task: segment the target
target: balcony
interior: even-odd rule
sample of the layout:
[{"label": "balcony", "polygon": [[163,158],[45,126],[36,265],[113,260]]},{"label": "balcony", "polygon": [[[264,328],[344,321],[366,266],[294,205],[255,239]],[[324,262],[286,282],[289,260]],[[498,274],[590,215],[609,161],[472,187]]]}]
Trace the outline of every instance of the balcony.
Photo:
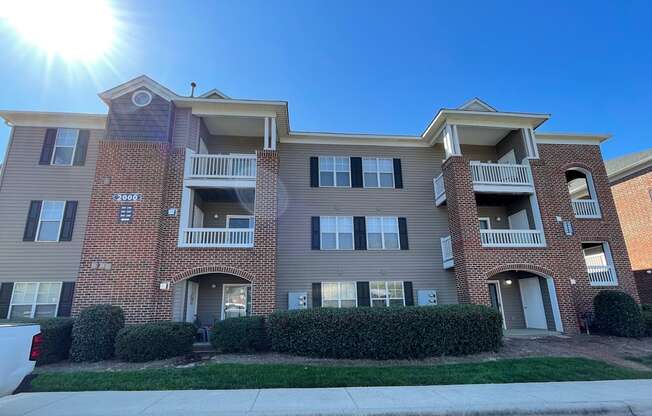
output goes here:
[{"label": "balcony", "polygon": [[587,270],[591,286],[617,286],[618,284],[614,267],[606,265],[594,265],[590,266],[587,266]]},{"label": "balcony", "polygon": [[187,178],[232,179],[256,179],[256,155],[233,155],[211,154],[192,154],[189,158],[189,168]]},{"label": "balcony", "polygon": [[208,228],[187,228],[183,230],[183,236],[180,246],[186,247],[207,248],[248,248],[253,247],[254,233],[254,229]]},{"label": "balcony", "polygon": [[513,248],[532,247],[543,247],[545,244],[542,231],[538,230],[524,229],[480,229],[481,242],[483,247],[509,247]]},{"label": "balcony", "polygon": [[470,164],[474,191],[478,192],[497,193],[534,193],[534,188],[530,167],[527,165],[500,163],[484,163],[477,161],[471,161]]},{"label": "balcony", "polygon": [[447,236],[440,239],[441,244],[442,254],[443,268],[448,269],[454,267],[454,260],[452,247],[451,236]]},{"label": "balcony", "polygon": [[439,174],[436,178],[433,179],[433,184],[435,197],[434,198],[436,206],[442,205],[446,200],[446,195],[445,191],[443,174]]},{"label": "balcony", "polygon": [[598,201],[594,199],[571,199],[572,208],[576,218],[601,218],[601,214],[599,208]]}]

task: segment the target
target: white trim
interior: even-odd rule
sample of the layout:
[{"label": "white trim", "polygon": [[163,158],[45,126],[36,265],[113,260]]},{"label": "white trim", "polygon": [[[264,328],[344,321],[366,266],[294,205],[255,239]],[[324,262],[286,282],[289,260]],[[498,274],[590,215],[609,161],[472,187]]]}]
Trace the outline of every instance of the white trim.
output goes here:
[{"label": "white trim", "polygon": [[307,144],[342,145],[365,146],[409,147],[430,147],[431,145],[423,140],[419,137],[410,137],[388,136],[333,134],[329,133],[316,133],[290,132],[288,136],[280,137],[280,143],[295,144]]},{"label": "white trim", "polygon": [[0,110],[0,115],[10,127],[32,127],[55,128],[63,127],[85,129],[104,130],[106,124],[107,114],[75,113],[46,112],[28,111],[20,111]]},{"label": "white trim", "polygon": [[[56,128],[56,134],[55,141],[52,152],[50,163],[50,165],[55,166],[73,166],[77,148],[79,137],[80,130],[73,128]],[[57,147],[63,148],[67,148],[72,147],[73,149],[70,162],[69,164],[54,164]],[[75,142],[73,146],[58,146],[57,143],[59,139],[59,135],[62,130],[72,130],[76,131]]]},{"label": "white trim", "polygon": [[608,173],[608,178],[610,182],[614,182],[636,173],[641,170],[645,169],[649,166],[652,166],[652,155],[647,157],[619,169],[615,171]]},{"label": "white trim", "polygon": [[[61,230],[66,208],[67,201],[54,200],[42,200],[41,204],[36,232],[34,242],[51,243],[59,242],[61,235]],[[56,240],[39,240],[39,234],[40,230],[42,221],[41,219],[44,207],[46,202],[63,202],[63,207],[61,213],[61,217],[59,223]],[[55,222],[50,220],[49,220],[45,222]]]},{"label": "white trim", "polygon": [[384,283],[386,295],[384,297],[385,307],[390,307],[390,300],[396,300],[401,298],[395,298],[390,297],[388,283],[392,282],[396,283],[397,282],[401,283],[402,295],[403,293],[402,300],[403,306],[406,306],[405,301],[405,290],[404,281],[400,280],[374,280],[369,282],[370,289],[369,291],[370,303],[370,307],[374,307],[373,303],[374,299],[378,300],[384,299],[379,297],[375,298],[373,296],[372,288],[371,287],[372,283]]},{"label": "white trim", "polygon": [[140,88],[145,87],[167,101],[171,101],[179,96],[174,92],[145,75],[142,75],[131,80],[98,94],[100,98],[108,104],[111,100],[134,91]]},{"label": "white trim", "polygon": [[555,323],[556,331],[559,332],[563,332],[563,324],[560,313],[554,280],[551,276],[542,276],[546,280],[551,306]]},{"label": "white trim", "polygon": [[[585,180],[588,186],[589,200],[595,201],[596,215],[577,215],[575,206],[573,203],[573,199],[571,199],[571,207],[573,211],[576,218],[600,218],[602,217],[600,205],[600,201],[597,194],[594,182],[591,171],[585,169],[580,167],[573,166],[565,171],[576,171],[581,173],[585,176]],[[568,190],[570,195],[570,188],[569,190]]]},{"label": "white trim", "polygon": [[[9,319],[11,315],[12,310],[14,306],[22,306],[31,305],[30,318],[34,318],[36,306],[41,305],[54,305],[51,303],[37,303],[38,294],[39,292],[41,283],[51,284],[52,283],[56,284],[57,282],[59,285],[59,295],[58,295],[53,317],[57,316],[61,295],[63,285],[63,281],[40,281],[36,282],[32,281],[24,282],[14,282],[12,289],[12,294],[6,318]],[[29,304],[25,303],[15,304],[14,303],[15,290],[16,284],[35,284],[37,285],[35,293],[31,303]]]},{"label": "white trim", "polygon": [[[398,222],[398,216],[365,216],[365,227],[366,249],[371,251],[380,250],[401,250],[400,238],[400,234]],[[376,218],[380,219],[381,231],[380,229],[381,239],[381,248],[369,248],[369,231],[368,222],[369,218]],[[386,248],[385,240],[384,219],[387,218],[391,218],[396,220],[396,226],[397,244],[397,248]],[[392,232],[387,232],[387,234],[395,234]],[[354,234],[355,236],[355,229]]]},{"label": "white trim", "polygon": [[[342,300],[349,301],[354,300],[355,304],[354,307],[358,307],[357,286],[357,281],[320,281],[321,289],[321,307],[330,307],[328,306],[324,306],[324,284],[337,284],[337,299],[338,304],[337,308],[342,308]],[[343,284],[352,284],[354,289],[355,294],[353,299],[342,299],[342,294],[341,285]],[[330,302],[336,299],[329,299]]]},{"label": "white trim", "polygon": [[[320,226],[320,250],[325,251],[350,251],[355,249],[355,234],[353,216],[334,216],[319,216]],[[335,218],[335,248],[324,248],[322,235],[324,234],[321,220],[325,218]],[[339,237],[340,234],[339,229],[339,218],[347,218],[351,220],[351,248],[340,248],[340,244]],[[347,233],[341,233],[344,234],[349,234]]]},{"label": "white trim", "polygon": [[467,110],[471,106],[475,104],[491,112],[497,112],[497,110],[496,109],[477,97],[474,97],[457,108],[460,110]]},{"label": "white trim", "polygon": [[[486,221],[488,225],[488,230],[492,229],[491,224],[491,222],[490,217],[478,217],[478,223],[483,222],[481,221]],[[480,229],[482,229],[481,227]]]},{"label": "white trim", "polygon": [[535,139],[537,144],[565,144],[588,145],[599,145],[603,142],[611,138],[612,134],[596,134],[574,133],[564,133],[542,132],[537,131]]},{"label": "white trim", "polygon": [[[351,157],[347,156],[318,156],[318,181],[319,187],[328,188],[351,188],[352,186],[351,160]],[[333,185],[322,185],[321,180],[321,158],[333,158],[333,170],[331,171],[324,170],[323,172],[333,173]],[[337,185],[337,172],[341,173],[348,172],[349,176],[349,180],[348,185]],[[348,159],[348,171],[337,170],[337,158],[344,159]]]},{"label": "white trim", "polygon": [[221,310],[221,314],[220,321],[225,319],[224,312],[225,314],[225,299],[226,287],[245,287],[249,289],[246,293],[245,306],[245,316],[249,316],[250,312],[252,312],[248,310],[249,299],[252,295],[252,283],[245,284],[241,283],[236,284],[232,284],[222,283],[222,295]]},{"label": "white trim", "polygon": [[272,117],[270,118],[271,124],[271,136],[270,141],[271,139],[270,146],[271,150],[276,150],[277,146],[277,132],[276,117]]},{"label": "white trim", "polygon": [[[381,188],[388,189],[395,188],[395,177],[394,173],[393,160],[392,158],[370,157],[362,157],[362,170],[363,184],[363,188],[368,188],[372,189],[377,188]],[[391,186],[381,186],[380,177],[381,173],[386,174],[391,173],[392,177],[392,182]],[[365,173],[371,174],[375,173],[376,175],[378,186],[367,186],[365,177]],[[374,160],[376,165],[376,172],[365,172],[364,165],[365,167],[364,160]],[[390,161],[392,167],[390,172],[380,172],[380,160]]]},{"label": "white trim", "polygon": [[[227,214],[226,219],[226,228],[233,228],[231,227],[230,227],[229,223],[231,219],[248,219],[250,222],[250,226],[246,228],[249,229],[253,229],[254,227],[254,223],[253,225],[255,215],[235,215]],[[237,229],[241,229],[239,228],[234,228]]]},{"label": "white trim", "polygon": [[[142,108],[147,106],[151,103],[153,98],[151,93],[148,91],[144,89],[140,89],[135,91],[134,91],[131,96],[131,100],[133,104],[137,107]],[[144,94],[148,96],[147,101],[145,104],[141,104],[137,103],[135,98],[137,94]]]},{"label": "white trim", "polygon": [[487,283],[490,284],[495,284],[497,289],[497,294],[499,305],[499,310],[502,316],[502,323],[503,329],[507,330],[506,325],[506,320],[504,310],[504,304],[502,298],[502,294],[500,286],[500,281],[498,280],[488,280]]},{"label": "white trim", "polygon": [[212,89],[200,95],[198,98],[208,98],[212,95],[214,94],[220,96],[220,98],[224,99],[228,99],[231,98],[227,96],[227,95],[215,88]]}]

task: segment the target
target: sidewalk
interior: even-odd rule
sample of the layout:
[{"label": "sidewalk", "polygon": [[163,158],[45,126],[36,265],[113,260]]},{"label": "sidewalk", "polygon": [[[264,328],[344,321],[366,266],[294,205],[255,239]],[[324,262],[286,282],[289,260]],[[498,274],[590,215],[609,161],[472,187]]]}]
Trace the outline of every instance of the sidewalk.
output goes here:
[{"label": "sidewalk", "polygon": [[142,415],[316,415],[407,415],[430,415],[509,414],[516,415],[557,414],[652,415],[652,380],[619,381],[464,385],[401,387],[236,390],[197,390],[175,391],[48,393],[24,393],[0,399],[0,416],[24,415],[71,416],[117,415],[121,416]]}]

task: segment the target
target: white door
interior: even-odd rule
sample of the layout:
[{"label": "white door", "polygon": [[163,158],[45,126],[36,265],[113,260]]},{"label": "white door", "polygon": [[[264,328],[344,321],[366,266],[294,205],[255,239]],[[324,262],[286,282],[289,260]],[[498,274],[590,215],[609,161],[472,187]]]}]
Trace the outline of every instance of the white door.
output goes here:
[{"label": "white door", "polygon": [[543,329],[547,329],[547,324],[539,280],[536,276],[532,278],[519,279],[519,283],[523,308],[526,325],[527,328]]},{"label": "white door", "polygon": [[197,282],[187,281],[187,290],[186,313],[186,322],[194,322],[196,318],[197,312],[198,297],[199,285]]},{"label": "white door", "polygon": [[504,155],[498,159],[498,163],[503,164],[516,164],[515,151],[512,149]]},{"label": "white door", "polygon": [[513,214],[508,216],[508,220],[509,228],[517,230],[529,229],[529,223],[527,213],[524,209]]}]

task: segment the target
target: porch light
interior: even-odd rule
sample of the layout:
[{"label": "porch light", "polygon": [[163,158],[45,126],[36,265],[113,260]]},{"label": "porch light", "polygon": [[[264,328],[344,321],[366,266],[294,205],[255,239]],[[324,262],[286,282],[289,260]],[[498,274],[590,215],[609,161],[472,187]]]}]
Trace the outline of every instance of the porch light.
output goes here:
[{"label": "porch light", "polygon": [[511,279],[508,279],[505,281],[506,285],[510,286],[508,285],[512,285],[513,281]]}]

